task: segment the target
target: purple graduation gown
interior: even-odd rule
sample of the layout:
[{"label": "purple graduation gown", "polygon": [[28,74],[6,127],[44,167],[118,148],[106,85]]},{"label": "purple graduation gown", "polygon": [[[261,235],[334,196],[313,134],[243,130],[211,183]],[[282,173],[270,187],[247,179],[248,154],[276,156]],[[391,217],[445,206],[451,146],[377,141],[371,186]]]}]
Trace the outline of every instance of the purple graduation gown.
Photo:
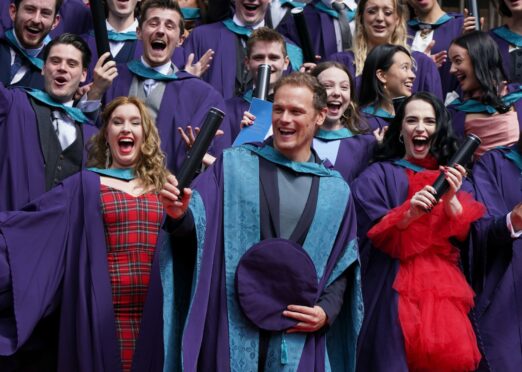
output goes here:
[{"label": "purple graduation gown", "polygon": [[[308,28],[313,50],[314,50],[315,54],[321,56],[321,61],[326,61],[330,55],[338,52],[337,48],[336,37],[333,19],[331,16],[323,12],[319,11],[310,3],[304,7],[304,15]],[[292,16],[288,16],[283,18],[276,30],[297,45],[301,47],[301,43],[294,20]]]},{"label": "purple graduation gown", "polygon": [[[430,92],[443,101],[441,79],[435,63],[426,54],[415,51],[411,54],[417,65],[416,76],[413,84],[412,93],[423,91]],[[345,65],[353,76],[355,76],[354,53],[351,51],[332,54],[328,59],[339,62]],[[361,87],[361,76],[357,76],[355,81],[357,95]]]},{"label": "purple graduation gown", "polygon": [[[0,276],[0,310],[9,315],[4,318],[0,326],[0,355],[9,355],[22,346],[42,318],[55,310],[59,310],[60,325],[59,330],[58,371],[121,371],[121,365],[106,252],[105,232],[100,207],[99,176],[93,172],[83,171],[67,179],[54,189],[40,197],[20,211],[0,213],[0,266],[3,270]],[[162,371],[163,363],[161,282],[158,269],[158,258],[156,254],[153,264],[148,293],[144,307],[139,336],[137,340],[133,362],[133,371]]]},{"label": "purple graduation gown", "polygon": [[209,49],[213,49],[215,53],[210,67],[205,74],[202,75],[202,79],[211,85],[226,99],[233,97],[235,88],[237,62],[236,51],[238,40],[238,36],[226,28],[222,22],[218,22],[196,27],[190,34],[183,44],[186,54],[194,53],[197,61]]},{"label": "purple graduation gown", "polygon": [[[453,18],[434,29],[433,40],[437,41],[431,51],[432,54],[436,54],[442,51],[448,51],[451,44],[454,39],[462,34],[462,30],[464,19],[463,15],[459,13],[448,12],[447,14]],[[443,96],[445,97],[447,93],[456,90],[458,87],[458,82],[454,76],[449,73],[451,65],[449,58],[448,58],[445,64],[440,67],[439,70],[441,81]],[[409,39],[410,45],[417,31],[417,30],[410,26],[408,26],[408,33],[411,38]]]},{"label": "purple graduation gown", "polygon": [[[389,162],[379,162],[371,165],[357,178],[352,187],[356,209],[361,260],[363,297],[365,310],[365,316],[359,338],[357,358],[358,363],[357,370],[362,372],[371,371],[407,371],[408,367],[404,347],[404,341],[398,315],[398,295],[392,287],[399,268],[399,261],[391,257],[378,249],[374,248],[366,234],[374,225],[392,209],[401,205],[406,199],[409,186],[408,178],[404,168]],[[467,191],[472,188],[467,182],[464,187]]]},{"label": "purple graduation gown", "polygon": [[250,108],[250,103],[242,97],[235,96],[225,101],[226,109],[226,114],[228,117],[228,130],[230,134],[232,143],[235,139],[239,133],[241,129],[240,125],[244,112]]},{"label": "purple graduation gown", "polygon": [[[509,76],[511,72],[512,66],[512,62],[511,57],[509,51],[510,43],[497,35],[493,32],[496,28],[489,30],[489,34],[497,44],[500,53],[502,58],[502,62],[505,73]],[[504,27],[505,26],[500,26],[497,28]]]},{"label": "purple graduation gown", "polygon": [[473,252],[471,264],[472,282],[476,295],[475,318],[477,338],[484,357],[479,370],[515,372],[520,370],[522,363],[522,239],[512,239],[506,225],[506,216],[522,199],[522,181],[521,170],[510,160],[504,156],[507,152],[506,148],[492,150],[482,156],[473,168],[473,177],[477,198],[487,207],[487,216],[475,223],[473,241]]},{"label": "purple graduation gown", "polygon": [[55,38],[66,32],[81,35],[89,32],[92,28],[92,15],[89,7],[83,3],[83,0],[64,0],[59,12],[61,18],[59,23],[55,29],[50,32],[50,37]]},{"label": "purple graduation gown", "polygon": [[339,147],[335,164],[333,165],[333,169],[337,170],[342,176],[345,181],[351,185],[360,173],[366,169],[372,157],[376,140],[373,134],[361,134],[348,138],[340,139]]},{"label": "purple graduation gown", "polygon": [[377,129],[381,129],[388,126],[390,123],[392,119],[390,117],[390,119],[374,115],[370,113],[362,112],[361,113],[361,118],[364,122],[369,127],[371,132],[372,132]]},{"label": "purple graduation gown", "polygon": [[[454,106],[450,105],[447,108],[451,115],[452,119],[452,124],[455,135],[462,138],[465,137],[465,121],[467,113],[468,112],[457,110]],[[512,105],[517,113],[517,116],[520,129],[522,130],[522,98],[516,102]],[[508,92],[512,92],[519,89],[519,84],[509,84],[508,87]]]},{"label": "purple graduation gown", "polygon": [[[225,112],[225,105],[222,97],[217,91],[207,84],[194,76],[182,71],[176,73],[179,79],[167,82],[156,122],[161,140],[161,146],[167,157],[167,165],[170,171],[174,172],[178,171],[185,158],[187,149],[186,145],[178,131],[178,127],[184,128],[188,125],[199,127],[203,122],[209,109],[213,106]],[[104,101],[109,102],[113,99],[120,96],[128,96],[134,74],[124,65],[118,65],[119,74],[105,95]],[[231,145],[229,134],[225,133],[224,135],[216,138],[208,152],[216,156],[220,154],[223,149]],[[222,125],[225,129],[228,125],[226,116]]]},{"label": "purple graduation gown", "polygon": [[[0,83],[0,207],[0,211],[19,209],[45,192],[45,162],[43,153],[40,143],[37,117],[26,92],[17,88],[7,89]],[[86,124],[82,125],[84,144],[98,130],[93,125]],[[85,151],[83,159],[87,158]]]}]

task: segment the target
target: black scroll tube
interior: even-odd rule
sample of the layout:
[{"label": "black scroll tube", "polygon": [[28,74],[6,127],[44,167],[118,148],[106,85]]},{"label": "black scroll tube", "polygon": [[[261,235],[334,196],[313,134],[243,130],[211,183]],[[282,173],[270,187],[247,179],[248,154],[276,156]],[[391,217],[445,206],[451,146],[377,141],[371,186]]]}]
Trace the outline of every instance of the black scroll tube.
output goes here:
[{"label": "black scroll tube", "polygon": [[178,182],[178,188],[183,194],[183,189],[189,186],[198,168],[200,168],[202,160],[218,130],[225,115],[222,111],[212,106],[208,112],[204,121],[200,127],[200,131],[196,138],[194,143],[190,149],[177,175],[176,175]]},{"label": "black scroll tube", "polygon": [[466,0],[466,7],[468,10],[470,16],[474,16],[475,18],[475,30],[479,31],[480,29],[480,16],[479,9],[477,4],[477,0]]},{"label": "black scroll tube", "polygon": [[[110,52],[110,48],[109,44],[105,18],[105,10],[104,5],[102,0],[90,0],[90,6],[93,23],[93,27],[95,36],[97,51],[99,57],[106,52]],[[113,58],[111,57],[107,61]]]},{"label": "black scroll tube", "polygon": [[[464,142],[454,155],[449,161],[448,166],[452,167],[458,164],[463,166],[470,161],[472,156],[478,147],[481,143],[480,138],[473,134],[469,134]],[[448,183],[445,179],[445,175],[442,171],[441,173],[434,183],[433,187],[436,191],[435,198],[436,196],[437,201],[441,198],[444,193],[448,191],[449,187]]]},{"label": "black scroll tube", "polygon": [[313,49],[308,28],[306,22],[305,17],[303,12],[304,8],[297,7],[291,10],[291,11],[296,27],[300,41],[301,47],[303,54],[304,62],[310,62],[315,63],[315,53]]},{"label": "black scroll tube", "polygon": [[266,101],[268,96],[270,85],[271,70],[271,66],[267,64],[261,64],[258,68],[257,73],[257,77],[255,90],[253,96],[256,98]]}]

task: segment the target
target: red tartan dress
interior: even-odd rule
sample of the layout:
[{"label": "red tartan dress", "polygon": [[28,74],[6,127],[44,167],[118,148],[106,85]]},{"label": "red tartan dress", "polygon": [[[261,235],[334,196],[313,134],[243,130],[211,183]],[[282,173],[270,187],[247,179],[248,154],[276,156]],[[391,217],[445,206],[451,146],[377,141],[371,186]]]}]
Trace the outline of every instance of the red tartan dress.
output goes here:
[{"label": "red tartan dress", "polygon": [[135,197],[124,192],[105,185],[101,185],[101,200],[107,246],[107,255],[117,333],[120,349],[123,371],[130,371],[136,341],[139,334],[142,313],[147,293],[155,249],[159,231],[163,216],[163,208],[156,193],[148,193]]},{"label": "red tartan dress", "polygon": [[[476,369],[481,358],[476,339],[468,314],[473,305],[474,294],[459,267],[459,251],[450,243],[450,238],[465,239],[468,233],[471,222],[481,217],[484,212],[484,207],[465,192],[459,191],[457,197],[463,208],[462,214],[455,217],[447,215],[441,201],[431,211],[414,221],[404,230],[398,229],[396,225],[410,208],[410,200],[414,194],[426,185],[432,185],[440,173],[438,170],[427,170],[416,173],[406,168],[409,184],[408,196],[405,202],[392,210],[368,232],[368,236],[376,247],[399,261],[400,265],[393,286],[398,295],[398,308],[399,320],[404,338],[405,348],[409,371],[470,371]],[[428,169],[438,169],[437,162],[431,157],[422,161],[409,160]]]}]

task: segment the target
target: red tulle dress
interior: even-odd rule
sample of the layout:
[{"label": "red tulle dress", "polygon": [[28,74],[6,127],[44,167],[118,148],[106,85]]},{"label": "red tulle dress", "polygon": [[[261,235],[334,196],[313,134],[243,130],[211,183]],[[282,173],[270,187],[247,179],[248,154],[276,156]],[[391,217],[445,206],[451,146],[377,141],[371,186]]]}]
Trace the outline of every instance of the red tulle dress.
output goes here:
[{"label": "red tulle dress", "polygon": [[[400,206],[392,210],[367,233],[375,246],[400,262],[399,270],[393,285],[394,290],[398,292],[398,309],[399,319],[404,338],[406,355],[410,371],[470,371],[476,369],[481,358],[476,339],[468,314],[474,303],[474,294],[459,267],[459,251],[448,241],[452,237],[462,240],[466,238],[471,223],[483,215],[484,207],[465,192],[458,192],[457,197],[463,208],[462,214],[457,217],[447,216],[441,201],[430,212],[414,221],[406,229],[401,230],[396,227],[410,207],[410,200],[413,195],[427,185],[431,185],[440,174],[439,170],[428,170],[417,173],[407,169],[409,184],[407,201]],[[430,158],[415,163],[427,169],[438,169],[435,159]]]}]

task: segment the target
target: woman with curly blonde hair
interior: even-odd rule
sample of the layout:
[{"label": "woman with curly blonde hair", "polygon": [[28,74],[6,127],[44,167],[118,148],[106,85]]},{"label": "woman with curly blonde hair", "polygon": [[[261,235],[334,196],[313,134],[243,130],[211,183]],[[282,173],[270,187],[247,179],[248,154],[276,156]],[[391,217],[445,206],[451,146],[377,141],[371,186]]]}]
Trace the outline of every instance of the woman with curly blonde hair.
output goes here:
[{"label": "woman with curly blonde hair", "polygon": [[[367,56],[372,49],[379,45],[386,44],[391,44],[403,46],[409,50],[407,39],[407,30],[408,10],[401,0],[361,0],[358,5],[356,17],[356,30],[352,50],[334,54],[328,59],[343,63],[356,78],[356,85],[360,89],[360,79]],[[442,91],[440,77],[437,67],[430,57],[420,52],[411,52],[415,61],[417,78],[414,83],[413,92],[422,91],[428,91],[442,99]]]},{"label": "woman with curly blonde hair", "polygon": [[42,319],[52,315],[58,317],[60,326],[56,331],[58,343],[57,371],[134,370],[163,371],[161,282],[159,272],[159,258],[155,248],[159,242],[164,210],[158,194],[168,174],[164,163],[165,157],[161,152],[158,132],[142,101],[134,97],[119,97],[107,105],[104,111],[102,128],[90,143],[88,163],[91,168],[74,175],[20,211],[0,213],[0,267],[5,275],[0,275],[0,310],[12,314],[7,327],[0,327],[0,338],[11,339],[0,347],[0,355],[11,355],[29,338]]}]

